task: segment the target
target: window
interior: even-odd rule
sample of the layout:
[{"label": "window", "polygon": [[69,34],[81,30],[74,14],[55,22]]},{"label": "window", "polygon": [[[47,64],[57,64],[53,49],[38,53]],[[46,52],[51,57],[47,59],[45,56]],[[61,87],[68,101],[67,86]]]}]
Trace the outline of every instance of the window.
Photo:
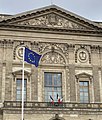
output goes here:
[{"label": "window", "polygon": [[[22,99],[22,79],[17,79],[16,82],[16,99],[17,101],[21,101]],[[27,80],[25,78],[24,83],[24,100],[26,100],[27,86]]]},{"label": "window", "polygon": [[80,95],[80,102],[83,103],[88,103],[89,101],[89,82],[87,81],[79,81],[79,85]]},{"label": "window", "polygon": [[58,95],[61,99],[62,94],[61,96],[62,86],[62,79],[61,81],[62,77],[61,73],[44,73],[44,80],[45,94],[45,101],[48,102],[50,101],[50,95],[54,100],[56,103],[57,99],[57,93]]}]

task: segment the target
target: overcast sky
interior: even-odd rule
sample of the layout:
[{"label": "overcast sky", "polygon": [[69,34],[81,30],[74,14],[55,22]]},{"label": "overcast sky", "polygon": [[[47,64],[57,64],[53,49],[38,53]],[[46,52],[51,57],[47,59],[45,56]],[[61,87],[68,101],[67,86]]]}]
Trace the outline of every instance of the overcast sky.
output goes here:
[{"label": "overcast sky", "polygon": [[51,5],[51,1],[54,2],[52,3],[67,10],[79,15],[91,20],[96,21],[102,21],[102,0],[0,0],[0,14],[13,14],[11,15],[15,14],[31,10],[38,8],[40,8],[46,6]]}]

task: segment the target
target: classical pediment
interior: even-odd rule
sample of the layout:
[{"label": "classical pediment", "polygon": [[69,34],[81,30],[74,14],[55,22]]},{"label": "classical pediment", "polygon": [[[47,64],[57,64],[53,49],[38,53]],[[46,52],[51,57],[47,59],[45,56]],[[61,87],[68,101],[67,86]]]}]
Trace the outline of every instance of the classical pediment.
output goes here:
[{"label": "classical pediment", "polygon": [[44,27],[51,27],[60,28],[64,28],[79,29],[85,29],[86,27],[75,22],[65,18],[57,14],[53,13],[48,13],[50,14],[42,15],[39,17],[33,18],[26,20],[18,22],[17,23],[17,24],[22,25],[39,26]]},{"label": "classical pediment", "polygon": [[27,12],[12,16],[1,21],[0,23],[12,24],[22,26],[37,27],[35,26],[45,28],[45,27],[50,28],[57,28],[62,29],[60,28],[67,29],[77,29],[84,30],[82,29],[89,30],[94,30],[98,29],[98,28],[97,24],[93,23],[93,22],[79,16],[63,9],[57,6],[53,5],[39,9]]}]

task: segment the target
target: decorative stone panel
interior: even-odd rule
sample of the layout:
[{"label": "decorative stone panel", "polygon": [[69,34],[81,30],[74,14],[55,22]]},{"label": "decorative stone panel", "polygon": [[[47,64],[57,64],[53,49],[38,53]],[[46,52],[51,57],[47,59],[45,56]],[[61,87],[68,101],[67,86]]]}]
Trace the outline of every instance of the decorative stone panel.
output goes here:
[{"label": "decorative stone panel", "polygon": [[53,52],[48,52],[50,53],[46,53],[41,60],[42,63],[47,64],[65,64],[65,60],[64,59],[59,53]]},{"label": "decorative stone panel", "polygon": [[23,25],[40,26],[43,27],[52,27],[63,28],[78,29],[85,29],[85,27],[77,23],[70,20],[66,19],[63,17],[54,13],[50,13],[50,14],[43,15],[39,17],[35,18],[32,18],[24,21],[18,22],[18,24]]},{"label": "decorative stone panel", "polygon": [[88,51],[87,46],[81,45],[80,47],[76,49],[75,56],[75,62],[78,63],[84,63],[82,64],[86,63],[84,64],[90,64],[91,62],[91,58],[89,50]]}]

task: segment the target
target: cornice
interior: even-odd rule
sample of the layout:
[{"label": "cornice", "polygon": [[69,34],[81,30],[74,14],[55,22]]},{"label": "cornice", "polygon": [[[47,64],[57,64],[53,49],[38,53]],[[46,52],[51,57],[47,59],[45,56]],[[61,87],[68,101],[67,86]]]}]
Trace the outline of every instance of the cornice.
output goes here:
[{"label": "cornice", "polygon": [[58,34],[58,33],[62,34],[66,34],[81,35],[98,36],[102,37],[102,30],[90,30],[84,29],[86,30],[82,29],[83,30],[77,29],[72,29],[58,28],[54,28],[50,27],[52,28],[46,27],[32,26],[21,25],[9,24],[2,24],[4,23],[0,24],[0,28],[2,31],[2,29],[6,30],[17,31],[35,32],[46,33],[50,33],[55,34],[53,33]]},{"label": "cornice", "polygon": [[24,20],[28,18],[30,18],[40,16],[46,14],[50,12],[52,12],[62,15],[62,16],[78,22],[81,24],[82,24],[87,27],[92,28],[90,29],[102,30],[102,28],[98,26],[98,25],[91,21],[75,14],[61,8],[55,5],[50,5],[52,6],[49,6],[35,10],[30,11],[19,14],[9,17],[8,18],[1,21],[0,23],[13,23],[14,21],[14,23],[21,20],[21,19]]}]

